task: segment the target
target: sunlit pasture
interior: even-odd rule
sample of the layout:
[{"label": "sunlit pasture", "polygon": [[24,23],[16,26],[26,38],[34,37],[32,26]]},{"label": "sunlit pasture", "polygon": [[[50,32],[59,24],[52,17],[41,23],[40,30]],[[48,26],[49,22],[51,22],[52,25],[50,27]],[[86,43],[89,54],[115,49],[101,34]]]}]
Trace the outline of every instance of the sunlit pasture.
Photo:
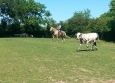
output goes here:
[{"label": "sunlit pasture", "polygon": [[114,83],[115,81],[115,43],[109,42],[99,41],[97,42],[98,50],[96,51],[86,51],[86,47],[84,43],[81,48],[81,51],[79,52],[78,53],[77,49],[79,45],[79,41],[73,38],[66,39],[65,43],[60,42],[56,42],[55,38],[53,43],[52,41],[51,43],[51,38],[0,38],[0,83]]}]

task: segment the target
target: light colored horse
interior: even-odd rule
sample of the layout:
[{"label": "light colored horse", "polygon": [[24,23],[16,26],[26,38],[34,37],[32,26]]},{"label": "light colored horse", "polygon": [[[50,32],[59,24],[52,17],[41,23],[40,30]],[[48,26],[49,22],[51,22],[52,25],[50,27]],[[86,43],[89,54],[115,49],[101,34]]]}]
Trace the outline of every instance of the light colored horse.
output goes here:
[{"label": "light colored horse", "polygon": [[99,40],[99,35],[96,33],[81,33],[79,32],[74,35],[78,38],[77,39],[81,40],[80,41],[80,46],[78,47],[78,51],[80,51],[81,46],[84,42],[86,44],[87,50],[88,51],[89,50],[88,47],[89,47],[88,44],[92,42],[93,42],[93,44],[91,48],[89,49],[92,50],[95,45],[96,51],[97,49],[96,40]]},{"label": "light colored horse", "polygon": [[58,34],[58,30],[56,28],[52,27],[51,26],[50,31],[53,32],[52,39],[51,43],[56,36],[58,42],[59,40],[58,41],[59,36],[62,38],[62,42],[66,42],[65,41],[64,37],[66,36],[66,32],[61,30],[59,35]]}]

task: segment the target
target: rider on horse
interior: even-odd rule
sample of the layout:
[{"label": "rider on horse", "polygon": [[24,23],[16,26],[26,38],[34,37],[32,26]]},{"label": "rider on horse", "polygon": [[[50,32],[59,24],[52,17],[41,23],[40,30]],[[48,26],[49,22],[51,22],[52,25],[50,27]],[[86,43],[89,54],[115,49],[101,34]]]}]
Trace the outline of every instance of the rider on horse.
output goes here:
[{"label": "rider on horse", "polygon": [[60,36],[61,26],[59,23],[57,28],[58,32],[58,36],[59,34]]}]

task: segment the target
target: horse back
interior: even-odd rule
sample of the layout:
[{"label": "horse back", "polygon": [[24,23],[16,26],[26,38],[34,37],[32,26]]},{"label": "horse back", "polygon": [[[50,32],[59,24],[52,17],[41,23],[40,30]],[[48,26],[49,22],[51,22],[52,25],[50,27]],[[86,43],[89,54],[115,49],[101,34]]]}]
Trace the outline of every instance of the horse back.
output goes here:
[{"label": "horse back", "polygon": [[61,30],[61,34],[62,36],[66,36],[66,32]]}]

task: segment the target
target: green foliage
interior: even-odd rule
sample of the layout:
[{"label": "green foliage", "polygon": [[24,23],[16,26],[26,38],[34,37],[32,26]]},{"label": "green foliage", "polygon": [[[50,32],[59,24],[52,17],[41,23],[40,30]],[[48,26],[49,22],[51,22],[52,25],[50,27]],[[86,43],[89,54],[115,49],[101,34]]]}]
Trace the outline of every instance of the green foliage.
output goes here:
[{"label": "green foliage", "polygon": [[85,10],[82,12],[83,11],[76,12],[72,15],[74,16],[69,19],[68,20],[68,30],[70,33],[68,34],[75,34],[77,32],[84,32],[88,31],[87,27],[86,27],[88,24],[90,17],[90,12],[87,8],[87,10]]},{"label": "green foliage", "polygon": [[110,7],[110,11],[111,15],[115,15],[115,0],[111,0],[109,7]]},{"label": "green foliage", "polygon": [[115,24],[114,21],[115,23],[115,0],[111,0],[110,4],[110,8],[109,17],[110,17],[108,21],[108,25],[111,29],[111,32],[115,32],[115,26],[114,28]]},{"label": "green foliage", "polygon": [[47,25],[48,23],[50,27],[56,27],[57,25],[56,26],[56,21],[52,18],[47,18]]},{"label": "green foliage", "polygon": [[[50,18],[51,14],[50,11],[46,10],[46,9],[45,5],[38,2],[38,3],[33,0],[0,0],[0,17],[2,17],[1,23],[0,26],[0,36],[3,37],[10,35],[8,36],[10,36],[16,33],[22,33],[33,34],[38,37],[51,37],[51,32],[49,32],[50,26],[57,27],[57,25],[56,21],[52,18]],[[88,9],[87,9],[83,11],[76,11],[74,12],[72,17],[67,17],[70,18],[65,21],[61,21],[59,22],[62,26],[62,30],[66,31],[67,35],[71,36],[73,37],[76,32],[85,32],[83,33],[92,32],[97,32],[99,35],[101,39],[109,41],[115,41],[115,36],[114,38],[115,32],[115,0],[111,0],[109,6],[110,7],[109,11],[108,11],[103,14],[99,16],[101,17],[95,18],[91,18],[90,10]]]},{"label": "green foliage", "polygon": [[25,23],[27,19],[32,18],[33,18],[39,21],[40,22],[44,19],[42,18],[46,16],[47,17],[51,15],[50,12],[45,10],[47,8],[42,4],[34,2],[34,0],[2,0],[0,1],[1,5],[0,7],[4,9],[7,4],[8,8],[7,10],[2,10],[2,14],[6,14],[7,12],[7,16],[8,15],[12,18],[16,20],[20,20],[19,19],[23,22],[21,23]]},{"label": "green foliage", "polygon": [[[1,10],[0,14],[3,19],[2,18],[3,22],[1,24],[3,28],[3,31],[1,28],[1,32],[2,32],[4,33],[0,33],[1,34],[5,34],[6,30],[6,28],[7,28],[7,31],[11,31],[12,28],[13,35],[15,33],[17,33],[17,31],[14,31],[16,27],[8,28],[7,27],[8,26],[10,25],[10,27],[13,25],[17,26],[16,25],[18,22],[19,26],[25,25],[24,26],[22,30],[25,30],[21,32],[26,32],[30,33],[30,32],[34,33],[34,31],[36,32],[42,29],[40,29],[41,27],[41,25],[45,25],[47,22],[47,21],[46,17],[47,19],[50,15],[51,17],[51,15],[50,11],[44,10],[46,9],[45,5],[38,3],[37,3],[33,0],[0,0],[0,6]],[[8,22],[10,21],[11,21],[9,25]],[[31,28],[33,27],[38,27],[36,28]],[[37,29],[39,26],[39,30]],[[7,20],[6,18],[7,16]],[[6,20],[3,20],[4,19]],[[20,28],[21,30],[21,27]],[[33,31],[30,31],[31,30]]]}]

